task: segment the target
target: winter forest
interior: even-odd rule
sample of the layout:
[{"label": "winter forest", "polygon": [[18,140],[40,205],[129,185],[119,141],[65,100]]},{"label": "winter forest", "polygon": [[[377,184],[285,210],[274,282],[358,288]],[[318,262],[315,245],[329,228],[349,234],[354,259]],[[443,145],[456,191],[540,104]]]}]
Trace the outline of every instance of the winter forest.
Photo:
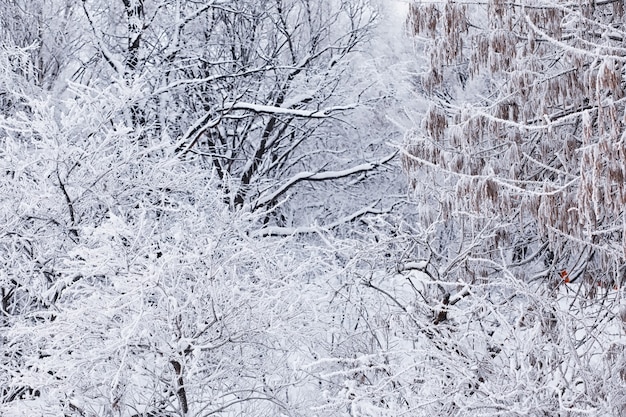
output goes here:
[{"label": "winter forest", "polygon": [[626,415],[626,4],[622,0],[0,0],[0,415],[10,417],[385,417],[572,416],[617,417]]}]

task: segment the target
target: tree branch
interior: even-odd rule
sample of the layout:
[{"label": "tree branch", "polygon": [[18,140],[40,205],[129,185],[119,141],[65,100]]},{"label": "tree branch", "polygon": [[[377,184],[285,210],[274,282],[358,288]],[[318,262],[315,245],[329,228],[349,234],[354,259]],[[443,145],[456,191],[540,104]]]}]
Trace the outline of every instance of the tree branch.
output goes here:
[{"label": "tree branch", "polygon": [[333,112],[343,111],[353,109],[357,106],[355,104],[342,106],[335,106],[320,110],[306,110],[287,108],[275,106],[265,105],[243,102],[230,102],[225,104],[224,110],[245,110],[257,113],[290,115],[300,117],[321,119],[330,117]]},{"label": "tree branch", "polygon": [[272,236],[289,236],[299,234],[314,233],[318,233],[322,231],[329,231],[341,225],[352,221],[367,214],[383,214],[388,212],[388,210],[377,209],[373,208],[379,203],[378,201],[370,205],[327,225],[320,226],[298,227],[286,227],[272,226],[263,228],[251,234],[253,237]]},{"label": "tree branch", "polygon": [[302,181],[323,181],[343,178],[364,172],[370,171],[388,162],[396,156],[397,152],[395,152],[377,161],[365,163],[343,170],[335,171],[311,172],[302,172],[295,175],[291,178],[277,190],[268,195],[260,197],[255,203],[255,209],[265,206],[278,198],[295,185]]}]

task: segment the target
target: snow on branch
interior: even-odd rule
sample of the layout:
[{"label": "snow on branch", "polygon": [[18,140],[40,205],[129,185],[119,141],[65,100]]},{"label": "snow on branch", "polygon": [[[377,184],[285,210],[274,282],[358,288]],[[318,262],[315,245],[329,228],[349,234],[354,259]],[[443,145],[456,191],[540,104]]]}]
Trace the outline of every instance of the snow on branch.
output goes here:
[{"label": "snow on branch", "polygon": [[426,269],[428,265],[429,260],[421,260],[419,261],[412,261],[401,264],[398,269],[400,273],[401,272],[415,270],[422,271]]},{"label": "snow on branch", "polygon": [[553,189],[549,190],[542,189],[532,190],[523,187],[526,185],[544,186],[545,184],[540,181],[532,181],[514,180],[492,175],[466,174],[447,169],[425,159],[412,154],[405,149],[400,149],[403,156],[418,163],[438,170],[447,174],[461,178],[488,180],[492,181],[503,187],[510,189],[511,191],[538,196],[547,196],[556,195],[563,192],[574,185],[579,182],[579,178],[577,177]]},{"label": "snow on branch", "polygon": [[608,53],[602,53],[601,51],[602,45],[595,45],[596,47],[594,51],[577,48],[555,38],[548,34],[536,25],[534,23],[530,17],[525,11],[525,6],[521,5],[524,12],[524,17],[529,27],[547,41],[567,52],[584,55],[594,58],[606,59],[610,58],[622,62],[626,61],[626,57],[619,55]]},{"label": "snow on branch", "polygon": [[345,110],[354,109],[357,105],[336,106],[318,110],[309,110],[293,109],[281,107],[243,102],[231,102],[225,104],[225,110],[246,110],[258,113],[262,113],[280,115],[287,115],[291,116],[322,119],[330,117],[333,112],[343,111]]},{"label": "snow on branch", "polygon": [[[221,120],[221,116],[211,119],[211,113],[208,113],[198,120],[191,126],[187,130],[180,140],[176,144],[176,153],[183,155],[189,151],[194,146],[201,134],[205,131],[218,125]],[[188,144],[184,146],[186,142]]]},{"label": "snow on branch", "polygon": [[151,95],[154,96],[165,93],[178,87],[184,86],[204,84],[209,83],[228,78],[245,77],[257,73],[267,71],[269,67],[262,67],[254,68],[243,71],[224,74],[213,75],[207,77],[182,79],[176,80],[167,85],[166,85],[155,90]]},{"label": "snow on branch", "polygon": [[384,214],[388,212],[388,210],[374,208],[380,203],[377,200],[376,202],[355,212],[341,218],[329,224],[320,226],[316,225],[305,227],[289,227],[271,226],[260,229],[250,234],[254,237],[277,236],[290,236],[298,234],[317,233],[328,231],[333,229],[343,224],[349,223],[367,214]]},{"label": "snow on branch", "polygon": [[265,205],[275,200],[282,195],[289,189],[296,184],[302,181],[322,181],[343,178],[372,170],[390,161],[398,153],[395,152],[377,161],[364,163],[347,169],[335,171],[311,172],[301,172],[295,175],[275,191],[258,199],[254,206],[258,208]]}]

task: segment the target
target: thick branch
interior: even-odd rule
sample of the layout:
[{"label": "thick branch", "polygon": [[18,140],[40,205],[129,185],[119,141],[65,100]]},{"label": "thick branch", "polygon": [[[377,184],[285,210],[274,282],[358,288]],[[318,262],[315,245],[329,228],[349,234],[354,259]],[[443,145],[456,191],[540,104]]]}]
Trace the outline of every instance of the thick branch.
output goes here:
[{"label": "thick branch", "polygon": [[176,392],[181,408],[183,415],[188,413],[188,403],[186,395],[182,373],[182,366],[179,362],[175,360],[171,360],[170,362],[174,368],[177,378],[177,392]]}]

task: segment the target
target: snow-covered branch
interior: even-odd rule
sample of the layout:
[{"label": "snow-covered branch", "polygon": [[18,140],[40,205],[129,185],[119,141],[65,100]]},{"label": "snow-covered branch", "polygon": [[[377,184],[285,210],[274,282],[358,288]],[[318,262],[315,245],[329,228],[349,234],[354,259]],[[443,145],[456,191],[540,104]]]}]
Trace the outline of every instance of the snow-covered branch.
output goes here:
[{"label": "snow-covered branch", "polygon": [[373,170],[393,159],[398,154],[395,152],[375,162],[369,162],[357,165],[353,167],[342,170],[333,171],[311,172],[301,172],[291,177],[282,185],[276,190],[261,196],[255,202],[255,207],[260,208],[276,200],[295,185],[303,181],[323,181],[343,178],[354,175]]},{"label": "snow-covered branch", "polygon": [[299,234],[317,233],[330,231],[338,227],[349,223],[368,214],[386,214],[389,210],[375,208],[379,203],[377,202],[336,220],[329,224],[310,226],[289,227],[275,226],[268,226],[251,233],[251,236],[257,237],[268,236],[291,236]]},{"label": "snow-covered branch", "polygon": [[319,110],[306,110],[289,108],[243,102],[230,102],[225,104],[224,109],[225,111],[234,110],[244,110],[259,113],[278,115],[286,115],[307,118],[322,119],[330,117],[334,113],[347,110],[354,109],[357,104],[330,107]]}]

